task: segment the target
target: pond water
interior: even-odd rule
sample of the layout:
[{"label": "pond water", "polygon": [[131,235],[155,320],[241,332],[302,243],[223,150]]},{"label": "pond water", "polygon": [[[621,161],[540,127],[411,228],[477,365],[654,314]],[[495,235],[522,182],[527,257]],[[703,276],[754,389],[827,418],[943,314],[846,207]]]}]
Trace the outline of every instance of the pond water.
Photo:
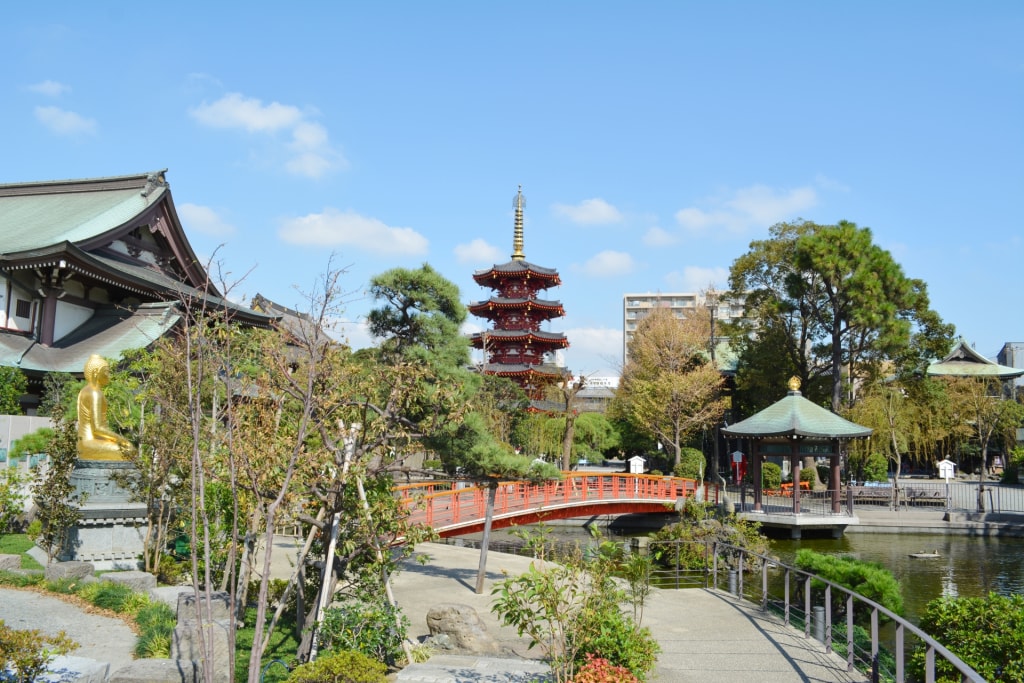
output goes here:
[{"label": "pond water", "polygon": [[[851,533],[837,539],[772,540],[773,552],[789,565],[799,548],[805,548],[824,553],[847,554],[862,560],[877,562],[891,570],[901,584],[906,619],[917,624],[929,601],[942,597],[980,597],[992,592],[1004,595],[1024,593],[1024,538],[983,538],[926,534],[877,534]],[[909,557],[911,553],[937,551],[939,558],[921,559]]]},{"label": "pond water", "polygon": [[[772,550],[784,563],[791,564],[798,549],[807,548],[824,553],[846,554],[864,560],[877,562],[889,569],[900,582],[904,601],[904,617],[916,625],[930,600],[945,596],[981,597],[993,592],[1004,595],[1024,593],[1024,538],[981,538],[957,535],[848,533],[839,539],[772,540]],[[594,542],[587,530],[581,527],[559,525],[548,527],[553,540],[577,540],[584,545]],[[494,531],[492,541],[518,541],[507,531]],[[931,559],[910,558],[911,553],[936,551],[940,557]],[[606,533],[605,538],[624,538]],[[479,539],[477,534],[466,539]]]}]

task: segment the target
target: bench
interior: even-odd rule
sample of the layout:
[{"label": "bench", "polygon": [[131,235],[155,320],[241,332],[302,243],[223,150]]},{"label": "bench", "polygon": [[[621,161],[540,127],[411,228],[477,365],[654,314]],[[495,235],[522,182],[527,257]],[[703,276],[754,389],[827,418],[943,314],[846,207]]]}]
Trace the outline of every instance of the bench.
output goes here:
[{"label": "bench", "polygon": [[875,503],[890,503],[892,496],[892,490],[891,486],[852,486],[850,489],[854,502]]},{"label": "bench", "polygon": [[925,505],[940,505],[944,506],[946,503],[946,498],[944,492],[936,488],[921,489],[912,487],[907,487],[904,493],[905,500],[911,504],[916,505],[924,504]]}]

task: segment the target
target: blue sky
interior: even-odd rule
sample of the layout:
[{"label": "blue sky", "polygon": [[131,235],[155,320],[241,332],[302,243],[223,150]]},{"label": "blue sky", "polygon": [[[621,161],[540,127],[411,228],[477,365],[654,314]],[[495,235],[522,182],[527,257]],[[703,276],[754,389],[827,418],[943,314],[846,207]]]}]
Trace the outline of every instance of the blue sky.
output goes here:
[{"label": "blue sky", "polygon": [[166,168],[178,211],[197,253],[220,259],[241,298],[258,293],[297,308],[330,257],[350,269],[342,283],[351,294],[344,332],[356,346],[368,343],[358,321],[372,303],[362,294],[370,277],[386,269],[429,263],[459,286],[465,303],[489,295],[470,278],[474,270],[508,260],[512,247],[512,200],[520,183],[526,197],[525,253],[530,262],[559,269],[564,285],[547,293],[563,302],[568,316],[547,328],[569,335],[566,365],[582,374],[618,370],[623,293],[690,291],[725,285],[729,265],[776,222],[800,217],[827,224],[846,219],[872,228],[877,243],[891,251],[907,275],[927,281],[933,307],[989,357],[1008,341],[1024,341],[1021,303],[1024,178],[1024,4],[1017,2],[523,2],[17,3],[5,9],[0,32],[0,183],[120,175]]}]

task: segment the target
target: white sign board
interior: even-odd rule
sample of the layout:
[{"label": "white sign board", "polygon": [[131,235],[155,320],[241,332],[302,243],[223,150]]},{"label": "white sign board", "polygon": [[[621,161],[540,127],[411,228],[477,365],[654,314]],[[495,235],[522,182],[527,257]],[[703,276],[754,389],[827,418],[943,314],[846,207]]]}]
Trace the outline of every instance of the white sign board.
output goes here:
[{"label": "white sign board", "polygon": [[947,459],[938,462],[939,477],[945,479],[948,484],[949,479],[955,476],[955,463]]}]

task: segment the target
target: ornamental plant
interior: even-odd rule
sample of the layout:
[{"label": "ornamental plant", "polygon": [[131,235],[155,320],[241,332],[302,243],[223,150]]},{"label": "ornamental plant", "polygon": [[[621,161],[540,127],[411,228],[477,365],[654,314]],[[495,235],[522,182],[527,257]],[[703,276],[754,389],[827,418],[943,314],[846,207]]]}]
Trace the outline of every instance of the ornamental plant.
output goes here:
[{"label": "ornamental plant", "polygon": [[357,652],[339,651],[320,656],[314,661],[298,666],[287,679],[287,683],[385,683],[387,668],[384,664]]},{"label": "ornamental plant", "polygon": [[573,678],[571,683],[639,683],[638,679],[626,667],[613,665],[606,659],[589,654],[586,658],[586,663],[581,666]]},{"label": "ornamental plant", "polygon": [[45,634],[38,630],[31,629],[23,630],[9,628],[0,619],[0,669],[8,669],[13,675],[12,679],[5,677],[1,680],[11,680],[17,683],[32,683],[48,672],[49,663],[57,656],[65,654],[78,647],[77,643],[69,638],[63,631],[54,636]]}]

